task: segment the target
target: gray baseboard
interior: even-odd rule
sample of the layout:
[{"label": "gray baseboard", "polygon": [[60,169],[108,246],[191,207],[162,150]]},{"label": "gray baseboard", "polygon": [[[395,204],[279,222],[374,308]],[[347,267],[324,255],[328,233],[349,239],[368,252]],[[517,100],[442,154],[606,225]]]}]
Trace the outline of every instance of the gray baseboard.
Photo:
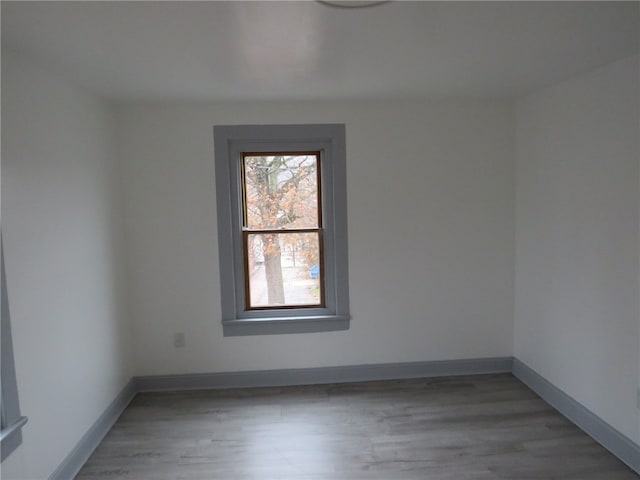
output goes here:
[{"label": "gray baseboard", "polygon": [[268,387],[365,381],[479,374],[502,373],[512,372],[513,357],[488,358],[437,361],[402,363],[310,368],[220,373],[188,374],[145,376],[134,377],[136,387],[138,392],[193,390],[250,387]]},{"label": "gray baseboard", "polygon": [[131,379],[102,414],[82,437],[75,447],[67,456],[53,473],[50,475],[49,480],[69,480],[73,479],[108,432],[132,399],[137,393],[133,379]]},{"label": "gray baseboard", "polygon": [[92,426],[51,476],[48,480],[70,480],[75,476],[132,399],[138,392],[214,389],[252,387],[268,387],[416,378],[501,373],[511,373],[556,409],[636,472],[640,474],[640,446],[612,427],[599,417],[520,361],[510,356],[489,358],[329,367],[219,373],[164,375],[133,377],[105,411]]},{"label": "gray baseboard", "polygon": [[640,446],[614,428],[581,404],[558,388],[518,359],[514,359],[512,374],[534,391],[548,403],[598,442],[636,472],[640,474]]}]

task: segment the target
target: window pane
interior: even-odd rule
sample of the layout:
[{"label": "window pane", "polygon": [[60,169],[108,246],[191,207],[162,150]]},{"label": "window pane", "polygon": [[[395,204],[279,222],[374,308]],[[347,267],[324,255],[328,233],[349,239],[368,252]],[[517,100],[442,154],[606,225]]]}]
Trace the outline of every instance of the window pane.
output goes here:
[{"label": "window pane", "polygon": [[244,172],[246,227],[250,229],[273,229],[314,228],[319,227],[318,210],[318,158],[316,154],[290,155],[244,156]]},{"label": "window pane", "polygon": [[246,237],[248,257],[247,262],[249,286],[248,308],[304,306],[318,306],[322,304],[319,232],[306,232],[304,233],[264,233],[258,234],[248,233]]}]

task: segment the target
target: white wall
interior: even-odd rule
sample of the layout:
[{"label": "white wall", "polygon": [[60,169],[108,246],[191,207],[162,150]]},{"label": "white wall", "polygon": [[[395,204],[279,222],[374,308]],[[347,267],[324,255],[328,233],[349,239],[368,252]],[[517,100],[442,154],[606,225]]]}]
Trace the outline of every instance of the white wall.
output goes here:
[{"label": "white wall", "polygon": [[639,146],[638,139],[639,105],[638,56],[616,63],[526,97],[517,103],[517,159],[515,356],[636,442],[640,441],[636,391],[639,379],[640,327],[638,270],[639,260],[639,187],[638,182]]},{"label": "white wall", "polygon": [[125,299],[119,169],[115,157],[113,112],[99,100],[40,69],[4,49],[2,57],[2,224],[17,376],[22,413],[30,418],[23,432],[24,442],[2,465],[2,478],[36,480],[48,477],[124,386],[132,374],[130,358],[129,327],[125,309]]},{"label": "white wall", "polygon": [[[127,105],[118,110],[119,136],[125,175],[126,211],[130,256],[132,308],[137,375],[272,369],[502,356],[512,355],[514,219],[514,119],[512,105],[509,101],[442,101],[426,102],[335,102],[258,104],[207,104]],[[221,330],[212,127],[217,124],[301,123],[346,122],[347,133],[349,261],[352,322],[350,331],[294,335],[223,337]],[[186,333],[186,348],[175,349],[172,343],[174,331]]]}]

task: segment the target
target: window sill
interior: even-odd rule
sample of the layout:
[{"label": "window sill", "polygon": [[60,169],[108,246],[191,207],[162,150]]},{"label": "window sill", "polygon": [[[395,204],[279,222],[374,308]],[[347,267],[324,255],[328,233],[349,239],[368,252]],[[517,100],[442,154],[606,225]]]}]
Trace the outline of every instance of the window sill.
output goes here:
[{"label": "window sill", "polygon": [[342,315],[324,315],[322,316],[280,317],[270,318],[262,318],[240,319],[223,321],[223,326],[224,336],[236,336],[259,335],[326,332],[331,331],[349,330],[350,317]]},{"label": "window sill", "polygon": [[0,431],[0,440],[1,462],[22,443],[22,438],[21,429],[27,422],[27,417],[22,416],[11,425],[5,428]]}]

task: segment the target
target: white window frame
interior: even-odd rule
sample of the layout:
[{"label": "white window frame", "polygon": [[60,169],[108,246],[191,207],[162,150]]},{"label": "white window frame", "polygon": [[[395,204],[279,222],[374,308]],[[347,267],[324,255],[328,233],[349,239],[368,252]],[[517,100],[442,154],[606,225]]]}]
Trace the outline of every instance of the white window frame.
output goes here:
[{"label": "white window frame", "polygon": [[[214,127],[215,164],[222,319],[224,336],[298,333],[341,330],[349,329],[349,308],[347,240],[346,182],[346,148],[344,124],[307,124],[303,125],[239,125]],[[242,235],[241,160],[242,152],[276,152],[319,151],[322,183],[322,213],[324,224],[324,251],[325,307],[251,310],[246,309]]]},{"label": "white window frame", "polygon": [[1,318],[0,323],[1,349],[0,416],[0,462],[4,461],[22,442],[22,428],[27,422],[27,417],[21,416],[20,412],[13,353],[9,310],[2,242],[0,238],[1,300]]}]

